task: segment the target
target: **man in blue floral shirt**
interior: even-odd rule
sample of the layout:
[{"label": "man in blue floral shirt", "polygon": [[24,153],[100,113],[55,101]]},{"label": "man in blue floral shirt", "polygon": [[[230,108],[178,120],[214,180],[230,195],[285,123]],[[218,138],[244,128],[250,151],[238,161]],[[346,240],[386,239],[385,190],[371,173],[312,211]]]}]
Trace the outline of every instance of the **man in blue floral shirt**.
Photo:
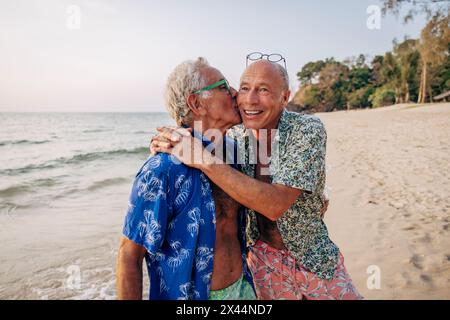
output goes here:
[{"label": "man in blue floral shirt", "polygon": [[[242,164],[242,173],[218,162],[214,155],[206,153],[201,163],[194,163],[174,148],[167,147],[162,151],[174,154],[184,163],[201,170],[215,183],[234,199],[248,208],[247,237],[249,247],[248,261],[255,284],[258,299],[362,299],[344,266],[344,258],[338,247],[331,241],[325,224],[321,217],[321,211],[324,206],[325,160],[327,135],[324,126],[318,117],[289,112],[285,110],[290,95],[287,71],[281,65],[265,60],[260,60],[249,65],[241,77],[238,99],[243,125],[237,126],[228,134],[236,139]],[[196,143],[189,137],[184,135],[181,143],[195,147]],[[171,140],[174,135],[174,129],[166,129],[162,137]],[[183,133],[184,129],[177,129],[177,134]],[[170,145],[178,145],[172,141]]]},{"label": "man in blue floral shirt", "polygon": [[[255,299],[252,281],[246,262],[245,215],[239,204],[217,187],[199,170],[186,166],[167,154],[159,154],[148,158],[136,176],[131,192],[129,208],[126,217],[117,261],[117,287],[119,299],[142,299],[142,263],[145,256],[150,279],[150,299],[204,300],[209,299]],[[193,61],[188,61],[181,64],[173,71],[168,80],[166,91],[166,106],[178,125],[192,127],[195,121],[201,124],[199,131],[193,131],[194,138],[201,140],[205,148],[211,145],[211,137],[203,134],[213,127],[223,138],[227,129],[241,121],[236,104],[236,91],[230,87],[219,71],[209,66],[203,58]]]}]

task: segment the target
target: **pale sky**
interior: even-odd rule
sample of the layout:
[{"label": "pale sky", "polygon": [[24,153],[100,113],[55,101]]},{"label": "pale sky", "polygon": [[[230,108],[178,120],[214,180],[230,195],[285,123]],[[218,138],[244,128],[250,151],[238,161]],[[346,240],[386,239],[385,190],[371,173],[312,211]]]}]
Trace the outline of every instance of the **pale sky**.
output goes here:
[{"label": "pale sky", "polygon": [[[55,111],[142,112],[165,111],[163,96],[164,84],[171,70],[180,62],[202,56],[221,71],[233,86],[238,86],[240,76],[245,67],[245,57],[249,52],[280,53],[286,58],[292,89],[298,89],[296,74],[305,63],[332,56],[340,60],[363,53],[372,55],[381,54],[392,49],[392,39],[401,39],[406,35],[417,39],[426,21],[422,16],[405,26],[402,19],[389,16],[381,19],[381,29],[370,30],[366,24],[370,15],[365,11],[371,5],[380,5],[379,0],[282,0],[210,1],[96,0],[0,0],[0,111]],[[78,30],[76,15],[68,9],[73,4],[80,9],[80,25]]]}]

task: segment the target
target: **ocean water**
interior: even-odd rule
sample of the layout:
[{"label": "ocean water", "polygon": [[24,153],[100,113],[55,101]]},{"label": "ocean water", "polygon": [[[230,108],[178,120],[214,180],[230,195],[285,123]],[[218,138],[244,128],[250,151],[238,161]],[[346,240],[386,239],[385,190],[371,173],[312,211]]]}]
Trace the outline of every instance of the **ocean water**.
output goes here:
[{"label": "ocean water", "polygon": [[0,113],[0,242],[0,299],[115,299],[115,258],[130,189],[136,172],[148,156],[149,139],[156,131],[157,126],[174,125],[174,121],[165,113]]}]

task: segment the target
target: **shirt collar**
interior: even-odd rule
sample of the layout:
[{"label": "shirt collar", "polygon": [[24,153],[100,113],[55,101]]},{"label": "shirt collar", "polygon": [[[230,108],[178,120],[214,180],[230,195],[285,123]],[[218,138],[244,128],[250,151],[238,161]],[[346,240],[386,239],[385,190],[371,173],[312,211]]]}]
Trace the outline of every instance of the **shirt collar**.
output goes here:
[{"label": "shirt collar", "polygon": [[[191,135],[196,138],[202,141],[203,147],[207,148],[207,147],[213,143],[213,142],[206,137],[200,132],[195,130],[192,127],[192,130]],[[182,125],[183,128],[190,128],[190,127],[186,125]]]},{"label": "shirt collar", "polygon": [[193,136],[198,139],[202,141],[203,147],[207,148],[214,143],[201,133],[200,132],[193,129],[192,132],[192,136]]},{"label": "shirt collar", "polygon": [[[223,144],[223,153],[227,160],[227,163],[231,163],[233,167],[236,167],[237,163],[237,153],[236,146],[233,140],[231,140],[225,135],[222,142]],[[200,132],[193,129],[192,130],[192,136],[202,141],[203,147],[211,152],[216,149],[214,142],[213,142],[201,133]],[[189,128],[188,126],[184,126],[182,127]]]}]

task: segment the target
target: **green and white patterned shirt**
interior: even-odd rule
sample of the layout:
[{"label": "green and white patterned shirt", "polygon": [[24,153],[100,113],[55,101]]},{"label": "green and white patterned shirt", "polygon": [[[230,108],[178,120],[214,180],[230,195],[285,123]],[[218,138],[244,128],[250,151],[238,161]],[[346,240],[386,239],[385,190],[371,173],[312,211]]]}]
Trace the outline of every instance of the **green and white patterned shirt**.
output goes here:
[{"label": "green and white patterned shirt", "polygon": [[[323,194],[325,183],[325,159],[327,134],[319,117],[290,112],[284,110],[280,119],[277,132],[275,136],[269,166],[272,184],[279,184],[303,190],[300,196],[296,201],[276,222],[284,244],[294,258],[312,272],[325,279],[332,279],[336,269],[339,253],[338,247],[330,240],[326,226],[320,216],[320,211],[323,205]],[[242,172],[251,177],[255,176],[256,143],[251,130],[246,130],[242,124],[229,130],[228,135],[237,140]],[[247,231],[248,245],[253,245],[259,237],[256,213],[248,208]]]}]

